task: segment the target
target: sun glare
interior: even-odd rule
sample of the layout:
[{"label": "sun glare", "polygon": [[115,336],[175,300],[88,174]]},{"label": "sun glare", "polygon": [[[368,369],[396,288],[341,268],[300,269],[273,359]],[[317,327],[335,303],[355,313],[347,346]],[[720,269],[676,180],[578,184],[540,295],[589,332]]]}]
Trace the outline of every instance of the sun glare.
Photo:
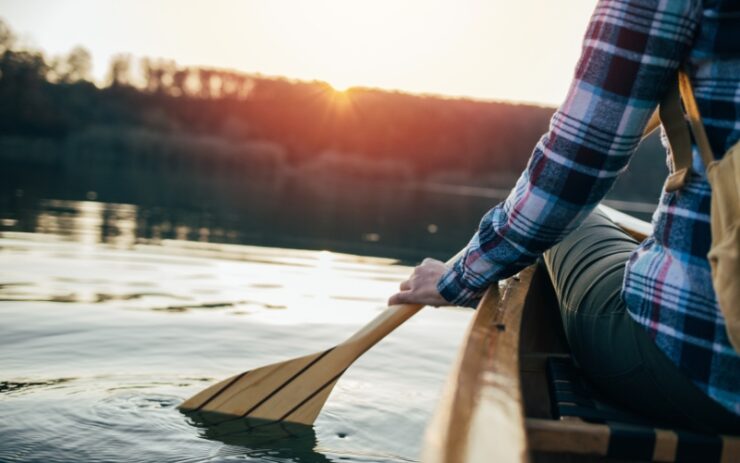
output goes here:
[{"label": "sun glare", "polygon": [[333,81],[329,83],[329,84],[334,91],[338,93],[346,93],[352,86],[352,84],[348,82],[337,81]]},{"label": "sun glare", "polygon": [[351,90],[351,86],[337,88],[334,84],[329,84],[330,90],[328,94],[328,98],[331,103],[331,107],[335,110],[340,110],[341,112],[345,112],[353,108],[353,96]]},{"label": "sun glare", "polygon": [[[3,18],[37,40],[52,54],[66,54],[76,43],[91,47],[95,77],[104,81],[112,55],[125,52],[137,59],[144,56],[169,58],[184,66],[230,68],[245,72],[307,80],[328,81],[338,93],[355,86],[492,99],[559,103],[567,90],[579,52],[582,35],[596,0],[547,1],[467,0],[317,0],[298,2],[283,0],[216,0],[217,8],[208,3],[159,0],[155,9],[146,1],[115,2],[115,9],[106,2],[61,1],[44,2],[45,14],[33,14],[34,5],[40,5],[44,0],[0,2],[3,6]],[[129,34],[130,24],[137,24],[137,34]],[[546,78],[538,70],[547,69]]]},{"label": "sun glare", "polygon": [[[337,92],[345,92],[353,86],[397,89],[419,93],[436,93],[517,100],[559,102],[567,87],[580,47],[580,41],[595,0],[581,0],[562,3],[543,0],[519,2],[470,0],[461,6],[451,0],[375,0],[369,1],[316,0],[309,2],[292,2],[287,10],[283,2],[264,2],[260,21],[267,38],[242,40],[243,44],[268,42],[263,69],[271,73],[328,81]],[[546,79],[533,70],[534,62],[551,71]],[[253,57],[263,52],[256,48],[253,53],[237,53],[238,57]],[[574,31],[555,43],[553,36],[560,37],[563,29]],[[559,53],[544,53],[549,48],[558,49]],[[566,27],[561,18],[570,18]],[[282,56],[283,63],[272,62]],[[553,14],[560,19],[552,22]]]}]

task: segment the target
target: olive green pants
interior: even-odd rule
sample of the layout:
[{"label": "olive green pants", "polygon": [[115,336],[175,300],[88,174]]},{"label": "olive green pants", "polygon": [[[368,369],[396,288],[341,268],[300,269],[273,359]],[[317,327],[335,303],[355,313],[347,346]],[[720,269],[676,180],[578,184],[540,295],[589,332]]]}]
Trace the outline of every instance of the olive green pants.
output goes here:
[{"label": "olive green pants", "polygon": [[713,401],[692,383],[652,341],[644,329],[629,316],[620,294],[626,262],[638,243],[597,210],[576,230],[544,254],[544,261],[558,297],[564,329],[575,361],[583,369],[584,373],[605,395],[638,413],[666,423],[709,432],[737,432],[740,427],[740,418]]}]

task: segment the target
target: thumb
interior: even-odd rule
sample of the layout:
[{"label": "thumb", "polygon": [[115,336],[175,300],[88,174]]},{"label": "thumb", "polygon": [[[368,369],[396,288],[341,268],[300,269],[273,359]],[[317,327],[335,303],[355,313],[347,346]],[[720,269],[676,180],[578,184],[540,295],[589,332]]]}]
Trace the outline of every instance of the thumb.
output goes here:
[{"label": "thumb", "polygon": [[409,290],[401,291],[391,296],[388,301],[389,306],[409,303],[409,296],[411,293],[410,289]]}]

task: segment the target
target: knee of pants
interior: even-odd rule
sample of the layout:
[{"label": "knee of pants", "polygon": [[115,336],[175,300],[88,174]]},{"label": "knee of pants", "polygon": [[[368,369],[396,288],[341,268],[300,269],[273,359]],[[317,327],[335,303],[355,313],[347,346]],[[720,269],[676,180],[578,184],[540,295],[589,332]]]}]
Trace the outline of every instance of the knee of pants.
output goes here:
[{"label": "knee of pants", "polygon": [[561,311],[565,333],[574,359],[579,365],[591,378],[615,378],[630,374],[641,367],[644,363],[638,346],[634,336],[634,328],[628,314],[618,311],[607,314],[597,315],[572,311]]},{"label": "knee of pants", "polygon": [[[596,301],[590,305],[596,308],[610,306],[602,304],[607,298],[614,298],[614,292],[621,289],[625,264],[638,244],[601,213],[595,212],[588,217],[584,223],[561,242],[544,253],[543,258],[562,309],[580,310],[585,301]],[[619,301],[609,303],[616,308]]]}]

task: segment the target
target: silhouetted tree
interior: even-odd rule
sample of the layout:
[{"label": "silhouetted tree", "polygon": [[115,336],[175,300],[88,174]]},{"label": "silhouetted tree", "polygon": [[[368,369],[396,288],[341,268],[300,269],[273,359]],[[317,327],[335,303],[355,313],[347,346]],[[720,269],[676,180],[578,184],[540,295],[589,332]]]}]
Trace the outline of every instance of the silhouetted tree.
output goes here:
[{"label": "silhouetted tree", "polygon": [[0,18],[0,53],[4,52],[11,49],[15,42],[15,36],[12,31],[10,27]]},{"label": "silhouetted tree", "polygon": [[172,94],[177,92],[173,92],[175,81],[174,76],[177,71],[177,67],[175,62],[171,60],[159,60],[158,64],[161,74],[161,85],[160,90],[164,93]]},{"label": "silhouetted tree", "polygon": [[202,68],[198,70],[199,88],[199,96],[202,98],[210,98],[212,94],[211,91],[211,82],[213,74],[211,70]]},{"label": "silhouetted tree", "polygon": [[71,83],[81,81],[87,81],[91,80],[92,62],[91,54],[84,47],[78,46],[70,51],[66,56],[54,59],[51,65],[52,70],[55,80],[66,83]]},{"label": "silhouetted tree", "polygon": [[112,56],[108,77],[108,82],[114,87],[126,86],[131,84],[131,56],[127,54],[120,54]]},{"label": "silhouetted tree", "polygon": [[187,85],[190,74],[189,69],[178,69],[173,72],[172,78],[173,82],[172,87],[173,92],[172,93],[176,96],[186,96],[188,93],[188,85]]},{"label": "silhouetted tree", "polygon": [[161,89],[162,74],[161,70],[157,66],[156,62],[146,57],[145,57],[140,60],[140,65],[144,79],[144,88],[150,92],[157,92]]}]

